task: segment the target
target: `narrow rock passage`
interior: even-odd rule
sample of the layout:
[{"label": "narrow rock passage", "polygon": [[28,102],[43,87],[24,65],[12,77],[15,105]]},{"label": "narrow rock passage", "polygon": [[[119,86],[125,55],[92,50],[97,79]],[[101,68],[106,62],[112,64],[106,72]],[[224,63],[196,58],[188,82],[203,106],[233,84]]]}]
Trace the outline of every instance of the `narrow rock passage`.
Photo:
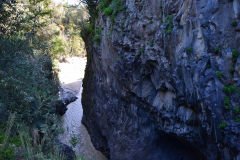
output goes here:
[{"label": "narrow rock passage", "polygon": [[68,94],[75,94],[78,98],[76,101],[68,105],[68,109],[63,118],[62,116],[64,133],[59,136],[59,140],[63,143],[73,147],[77,157],[84,157],[84,160],[106,160],[106,158],[98,151],[93,147],[90,137],[85,127],[81,122],[83,113],[81,101],[82,85],[82,80],[84,76],[84,72],[86,63],[86,58],[81,58],[76,57],[72,58],[67,58],[67,62],[59,64],[60,71],[59,76],[62,86],[62,90],[61,96],[65,96]]}]

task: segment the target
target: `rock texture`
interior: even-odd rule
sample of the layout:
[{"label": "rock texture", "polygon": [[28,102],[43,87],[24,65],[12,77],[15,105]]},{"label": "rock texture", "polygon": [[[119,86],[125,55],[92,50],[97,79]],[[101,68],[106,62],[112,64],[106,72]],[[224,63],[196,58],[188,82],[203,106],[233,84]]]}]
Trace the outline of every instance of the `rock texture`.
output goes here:
[{"label": "rock texture", "polygon": [[240,160],[240,124],[239,115],[240,59],[237,54],[240,49],[240,0],[235,0],[124,0],[122,4],[127,10],[117,14],[114,25],[108,15],[100,14],[96,22],[96,28],[101,30],[100,46],[89,39],[85,39],[87,47],[88,59],[83,86],[83,96],[82,100],[84,113],[83,120],[90,134],[92,141],[96,148],[106,155],[110,160],[133,160],[137,159],[154,160],[195,160],[199,159],[214,160],[218,159],[227,160]]},{"label": "rock texture", "polygon": [[75,96],[69,96],[69,97],[61,99],[62,100],[58,100],[54,101],[51,105],[55,108],[55,113],[61,115],[59,116],[63,116],[67,110],[67,105],[68,105],[73,102],[77,100],[78,98]]}]

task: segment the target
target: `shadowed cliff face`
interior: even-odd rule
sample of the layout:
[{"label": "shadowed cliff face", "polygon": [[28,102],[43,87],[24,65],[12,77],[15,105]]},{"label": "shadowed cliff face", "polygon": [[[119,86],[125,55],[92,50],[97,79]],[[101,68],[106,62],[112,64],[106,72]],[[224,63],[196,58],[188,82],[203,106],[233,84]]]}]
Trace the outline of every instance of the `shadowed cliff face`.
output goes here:
[{"label": "shadowed cliff face", "polygon": [[100,45],[95,44],[91,39],[85,39],[88,55],[88,59],[83,86],[83,97],[82,101],[84,113],[83,122],[88,129],[95,147],[101,151],[111,159],[116,160],[151,159],[205,159],[209,160],[222,159],[240,159],[240,136],[239,109],[240,65],[240,59],[238,55],[240,48],[240,2],[236,0],[231,1],[203,0],[154,0],[150,1],[126,0],[121,5],[126,7],[126,11],[117,13],[114,25],[109,16],[100,14],[96,22],[96,28],[101,31]]}]

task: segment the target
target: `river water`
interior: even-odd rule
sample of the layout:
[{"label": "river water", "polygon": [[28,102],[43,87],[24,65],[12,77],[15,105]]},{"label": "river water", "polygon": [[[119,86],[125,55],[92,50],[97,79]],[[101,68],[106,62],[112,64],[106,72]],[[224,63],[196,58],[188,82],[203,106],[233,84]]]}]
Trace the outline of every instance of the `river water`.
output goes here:
[{"label": "river water", "polygon": [[81,101],[82,85],[82,81],[84,74],[86,63],[86,58],[72,57],[74,58],[67,58],[67,62],[60,63],[59,66],[60,71],[59,74],[59,78],[61,83],[62,89],[61,96],[63,97],[68,94],[74,94],[79,98],[74,102],[67,106],[68,108],[67,112],[63,115],[62,120],[64,132],[63,134],[59,135],[59,140],[63,143],[68,145],[72,147],[75,152],[77,157],[84,157],[84,160],[106,160],[106,158],[98,151],[93,147],[90,137],[85,127],[81,122],[83,114],[83,111]]}]

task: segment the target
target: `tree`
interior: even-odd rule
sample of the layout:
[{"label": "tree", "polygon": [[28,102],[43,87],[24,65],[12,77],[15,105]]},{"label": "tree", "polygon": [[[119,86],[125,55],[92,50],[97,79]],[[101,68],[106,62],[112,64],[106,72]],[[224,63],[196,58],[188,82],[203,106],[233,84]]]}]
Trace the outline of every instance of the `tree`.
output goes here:
[{"label": "tree", "polygon": [[51,0],[25,0],[27,1],[23,1],[26,11],[26,16],[25,23],[26,21],[25,31],[29,34],[32,39],[40,29],[47,25],[51,16],[52,10],[50,7]]},{"label": "tree", "polygon": [[13,33],[17,31],[18,28],[20,23],[19,22],[20,18],[19,17],[19,13],[17,11],[17,4],[15,0],[1,0],[0,3],[0,34],[5,35],[5,36]]}]

